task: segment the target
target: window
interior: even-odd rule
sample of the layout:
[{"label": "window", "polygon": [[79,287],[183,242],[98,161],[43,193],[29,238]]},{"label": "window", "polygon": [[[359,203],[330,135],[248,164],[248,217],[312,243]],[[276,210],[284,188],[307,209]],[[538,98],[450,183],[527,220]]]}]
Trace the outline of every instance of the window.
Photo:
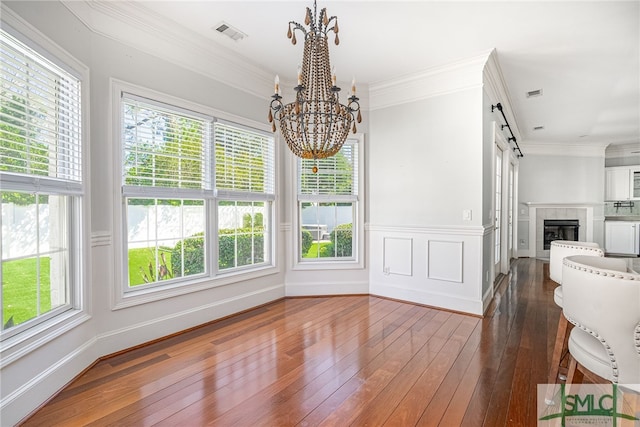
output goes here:
[{"label": "window", "polygon": [[357,257],[357,237],[359,224],[358,205],[358,168],[359,148],[358,139],[349,139],[335,156],[324,159],[298,159],[298,218],[300,226],[299,243],[299,262],[334,261],[355,261]]},{"label": "window", "polygon": [[2,340],[75,308],[79,308],[80,271],[83,260],[80,244],[82,231],[82,201],[83,191],[81,84],[79,77],[62,68],[22,42],[23,37],[0,29],[0,173],[2,205],[2,259],[0,301]]},{"label": "window", "polygon": [[270,242],[269,233],[270,216],[275,195],[273,139],[270,135],[218,121],[215,125],[215,178],[218,202],[218,267],[220,271],[262,263],[269,259]]},{"label": "window", "polygon": [[126,232],[125,264],[128,276],[126,291],[209,278],[221,273],[243,270],[271,264],[270,223],[274,190],[274,139],[265,132],[218,120],[203,114],[121,91],[122,149],[122,190]]}]

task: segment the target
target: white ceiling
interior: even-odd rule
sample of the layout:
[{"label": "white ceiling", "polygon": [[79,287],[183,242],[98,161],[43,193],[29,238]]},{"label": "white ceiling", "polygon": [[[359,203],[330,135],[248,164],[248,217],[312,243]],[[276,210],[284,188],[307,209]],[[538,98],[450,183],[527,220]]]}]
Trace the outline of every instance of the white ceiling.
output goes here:
[{"label": "white ceiling", "polygon": [[[341,81],[350,81],[354,75],[359,83],[378,83],[471,57],[495,48],[511,100],[523,144],[541,143],[558,145],[607,144],[640,144],[640,1],[497,1],[493,2],[481,1],[349,1],[319,0],[318,8],[326,7],[330,16],[338,15],[340,30],[340,46],[330,45],[331,60]],[[174,32],[241,56],[242,60],[269,75],[279,74],[285,80],[294,81],[297,65],[301,61],[302,43],[293,46],[286,37],[287,23],[292,20],[303,23],[306,6],[312,7],[312,0],[298,1],[180,1],[109,2],[112,10],[120,8],[129,20],[170,24]],[[223,21],[248,34],[245,40],[234,42],[213,29]],[[527,99],[525,92],[542,88],[543,96]],[[544,126],[544,130],[534,131],[535,126]]]}]

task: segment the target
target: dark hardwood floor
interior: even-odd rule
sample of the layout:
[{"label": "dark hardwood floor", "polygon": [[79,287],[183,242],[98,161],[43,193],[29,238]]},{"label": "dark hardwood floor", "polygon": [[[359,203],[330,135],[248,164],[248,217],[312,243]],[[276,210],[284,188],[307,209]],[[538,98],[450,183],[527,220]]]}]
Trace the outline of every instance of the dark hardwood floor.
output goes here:
[{"label": "dark hardwood floor", "polygon": [[101,361],[68,386],[23,424],[29,426],[73,425],[252,426],[344,426],[348,425],[391,426],[435,425],[450,426],[536,426],[537,417],[537,383],[546,383],[559,309],[553,302],[554,283],[544,279],[543,261],[522,258],[512,265],[511,274],[503,281],[485,319],[369,296],[322,297],[286,299]]}]

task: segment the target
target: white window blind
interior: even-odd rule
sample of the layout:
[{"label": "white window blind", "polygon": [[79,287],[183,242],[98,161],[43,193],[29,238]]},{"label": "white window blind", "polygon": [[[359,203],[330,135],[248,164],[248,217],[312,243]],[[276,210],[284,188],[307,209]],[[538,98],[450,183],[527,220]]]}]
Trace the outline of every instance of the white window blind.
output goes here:
[{"label": "white window blind", "polygon": [[147,194],[148,187],[172,189],[191,190],[195,193],[212,188],[209,170],[209,151],[211,135],[211,121],[195,115],[190,115],[179,109],[144,101],[135,97],[123,94],[122,111],[123,171],[123,183],[128,189],[129,193],[136,194],[135,187],[144,187]]},{"label": "white window blind", "polygon": [[[325,159],[302,159],[298,162],[299,172],[299,199],[310,200],[322,200],[326,199],[337,200],[356,200],[358,195],[357,168],[358,163],[356,141],[348,140],[336,155]],[[312,172],[315,165],[318,172]]]},{"label": "white window blind", "polygon": [[69,190],[78,190],[82,179],[81,158],[81,92],[79,79],[21,43],[4,31],[0,29],[0,57],[2,57],[0,73],[1,86],[0,93],[1,106],[0,111],[0,168],[3,180],[12,180],[12,176],[19,175],[66,181]]},{"label": "white window blind", "polygon": [[251,195],[262,195],[271,200],[275,195],[274,144],[273,138],[270,134],[224,122],[216,122],[214,130],[215,140],[215,168],[216,188],[220,197],[245,198]]}]

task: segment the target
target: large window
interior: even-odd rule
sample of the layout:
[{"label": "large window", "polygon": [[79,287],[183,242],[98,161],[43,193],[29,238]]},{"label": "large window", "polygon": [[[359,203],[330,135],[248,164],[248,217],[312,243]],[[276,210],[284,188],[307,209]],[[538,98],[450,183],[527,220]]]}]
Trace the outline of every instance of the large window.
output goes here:
[{"label": "large window", "polygon": [[200,278],[208,278],[219,274],[271,264],[270,220],[274,196],[274,139],[267,133],[216,119],[211,116],[123,92],[121,101],[122,129],[122,191],[126,230],[125,261],[128,291],[145,287],[161,287]]},{"label": "large window", "polygon": [[269,135],[229,123],[217,122],[214,127],[215,139],[215,179],[218,203],[218,269],[223,270],[263,263],[270,258],[271,241],[269,232],[271,220],[272,204],[275,197],[274,182],[274,159],[273,138]]},{"label": "large window", "polygon": [[1,333],[3,339],[79,306],[78,290],[80,285],[82,254],[81,249],[83,184],[82,180],[81,83],[79,77],[62,68],[5,31],[0,29],[0,172],[2,207],[2,268],[0,272],[2,287],[0,291]]},{"label": "large window", "polygon": [[324,159],[298,159],[298,218],[300,227],[299,236],[299,261],[304,262],[329,261],[353,261],[357,258],[358,205],[358,139],[348,139],[339,152],[334,156]]}]

